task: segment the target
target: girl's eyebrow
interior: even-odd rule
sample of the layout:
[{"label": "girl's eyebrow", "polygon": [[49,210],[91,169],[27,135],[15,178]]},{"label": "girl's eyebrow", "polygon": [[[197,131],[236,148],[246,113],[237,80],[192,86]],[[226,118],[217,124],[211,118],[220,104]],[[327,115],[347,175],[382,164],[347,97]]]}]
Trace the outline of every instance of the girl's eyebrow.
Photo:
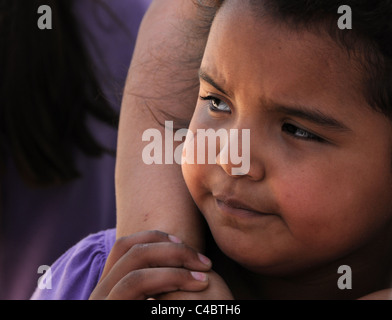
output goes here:
[{"label": "girl's eyebrow", "polygon": [[295,106],[286,106],[278,104],[273,103],[268,109],[270,111],[280,113],[291,116],[296,117],[312,122],[317,125],[320,126],[337,131],[346,132],[353,131],[341,122],[330,116],[313,107]]},{"label": "girl's eyebrow", "polygon": [[[327,129],[343,132],[353,131],[344,124],[336,119],[322,112],[314,107],[308,107],[295,105],[291,106],[284,105],[270,101],[266,101],[262,98],[261,103],[262,105],[267,106],[267,110],[271,112],[281,113],[287,115],[300,118],[311,122],[319,126],[329,128]],[[230,96],[221,86],[216,83],[214,79],[206,72],[201,68],[200,68],[198,72],[199,78],[203,80],[224,94]]]},{"label": "girl's eyebrow", "polygon": [[221,92],[226,95],[229,96],[229,95],[226,91],[222,89],[222,87],[215,82],[212,78],[212,77],[207,74],[201,67],[198,72],[199,78],[210,84],[210,85],[214,87]]}]

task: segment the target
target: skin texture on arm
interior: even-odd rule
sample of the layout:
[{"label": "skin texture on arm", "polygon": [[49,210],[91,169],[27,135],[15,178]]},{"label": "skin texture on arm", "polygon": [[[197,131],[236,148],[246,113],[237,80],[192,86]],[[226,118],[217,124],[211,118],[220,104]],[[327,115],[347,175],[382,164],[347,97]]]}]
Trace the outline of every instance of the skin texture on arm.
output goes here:
[{"label": "skin texture on arm", "polygon": [[[154,128],[159,130],[164,139],[165,134],[164,121],[173,121],[174,129],[187,128],[196,104],[198,92],[198,71],[208,34],[209,24],[213,17],[213,12],[201,12],[202,9],[189,0],[155,0],[151,5],[142,22],[124,93],[120,119],[116,171],[117,238],[144,230],[158,229],[177,236],[189,245],[199,250],[203,248],[202,219],[186,187],[179,164],[144,164],[142,157],[143,148],[149,143],[142,141],[142,135],[145,130]],[[174,150],[182,142],[174,142]],[[163,155],[165,150],[163,145]]]}]

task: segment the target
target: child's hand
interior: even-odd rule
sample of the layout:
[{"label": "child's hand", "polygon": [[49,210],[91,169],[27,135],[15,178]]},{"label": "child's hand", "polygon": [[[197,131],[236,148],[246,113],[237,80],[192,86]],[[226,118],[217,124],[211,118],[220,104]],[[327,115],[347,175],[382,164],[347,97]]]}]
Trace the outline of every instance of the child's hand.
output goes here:
[{"label": "child's hand", "polygon": [[172,292],[157,296],[157,300],[233,300],[234,298],[230,290],[224,280],[214,271],[210,270],[208,273],[208,281],[209,285],[205,290],[196,292],[190,292],[180,291]]},{"label": "child's hand", "polygon": [[159,231],[146,231],[118,239],[111,250],[100,280],[89,299],[146,299],[160,294],[179,290],[184,291],[200,291],[206,289],[209,282],[206,272],[210,270],[211,266],[210,260],[193,249],[183,244],[178,238]]},{"label": "child's hand", "polygon": [[392,288],[387,288],[389,289],[386,289],[374,292],[360,298],[358,299],[361,300],[392,300]]}]

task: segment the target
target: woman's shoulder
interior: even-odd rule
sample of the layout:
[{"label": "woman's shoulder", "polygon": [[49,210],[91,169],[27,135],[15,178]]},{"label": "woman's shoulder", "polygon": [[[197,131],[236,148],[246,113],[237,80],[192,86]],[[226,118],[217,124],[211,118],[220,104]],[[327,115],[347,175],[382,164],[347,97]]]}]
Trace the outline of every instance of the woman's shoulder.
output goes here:
[{"label": "woman's shoulder", "polygon": [[68,250],[54,262],[52,266],[45,268],[46,271],[40,279],[37,287],[31,299],[36,300],[84,300],[88,299],[99,280],[107,258],[116,239],[116,229],[108,229],[88,236],[80,241]]}]

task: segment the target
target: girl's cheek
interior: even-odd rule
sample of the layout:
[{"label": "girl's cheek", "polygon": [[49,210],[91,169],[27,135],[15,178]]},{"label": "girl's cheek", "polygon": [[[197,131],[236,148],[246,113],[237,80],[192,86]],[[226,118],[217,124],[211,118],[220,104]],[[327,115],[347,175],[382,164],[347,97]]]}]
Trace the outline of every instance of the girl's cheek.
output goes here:
[{"label": "girl's cheek", "polygon": [[[290,227],[294,230],[304,228],[305,225],[312,225],[312,228],[321,227],[325,226],[325,218],[328,214],[329,209],[333,203],[335,208],[339,207],[336,203],[340,200],[334,196],[332,191],[329,186],[324,184],[322,176],[303,176],[299,179],[297,174],[293,174],[280,181],[279,184],[274,185],[274,191],[275,199],[281,212],[280,213]],[[331,197],[335,199],[333,201]]]},{"label": "girl's cheek", "polygon": [[199,195],[202,191],[202,189],[201,182],[205,180],[203,177],[204,177],[204,173],[201,167],[203,166],[195,164],[184,163],[183,165],[182,163],[182,168],[183,176],[189,191],[196,202],[199,196]]}]

